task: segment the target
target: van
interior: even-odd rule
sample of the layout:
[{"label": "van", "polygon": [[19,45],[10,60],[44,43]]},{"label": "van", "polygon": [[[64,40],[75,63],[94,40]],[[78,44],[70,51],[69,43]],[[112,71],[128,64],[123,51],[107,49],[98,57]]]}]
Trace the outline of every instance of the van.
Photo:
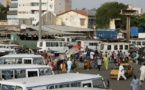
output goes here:
[{"label": "van", "polygon": [[69,49],[67,45],[67,42],[56,39],[49,39],[51,40],[47,39],[49,40],[42,40],[37,42],[37,47],[40,48],[40,51],[44,51],[44,50],[48,51],[49,49],[60,53],[64,53]]},{"label": "van", "polygon": [[34,64],[45,65],[46,63],[44,59],[41,55],[27,54],[10,54],[0,57],[0,64]]},{"label": "van", "polygon": [[102,76],[98,75],[88,74],[72,73],[66,73],[68,74],[64,73],[66,74],[62,74],[50,75],[46,76],[34,77],[18,79],[8,80],[0,81],[0,86],[1,84],[0,90],[52,90],[57,88],[57,89],[61,88],[65,88],[70,87],[68,88],[77,87],[82,87],[82,88],[84,87],[95,88],[95,90],[108,90],[109,88],[109,81],[105,82],[107,80],[104,80]]}]

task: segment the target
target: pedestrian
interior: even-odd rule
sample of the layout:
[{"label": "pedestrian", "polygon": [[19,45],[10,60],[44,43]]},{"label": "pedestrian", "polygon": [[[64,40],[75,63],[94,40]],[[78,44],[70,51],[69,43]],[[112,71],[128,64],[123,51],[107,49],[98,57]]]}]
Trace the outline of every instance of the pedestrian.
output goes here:
[{"label": "pedestrian", "polygon": [[105,57],[103,59],[105,69],[108,70],[108,66],[109,60],[106,54]]},{"label": "pedestrian", "polygon": [[119,80],[121,76],[126,80],[126,78],[124,74],[125,72],[124,71],[124,67],[122,65],[118,64],[119,66],[119,70],[117,80]]},{"label": "pedestrian", "polygon": [[63,61],[60,65],[60,68],[63,73],[66,72],[66,65],[64,59]]},{"label": "pedestrian", "polygon": [[131,90],[139,90],[139,86],[142,87],[141,83],[139,79],[138,80],[135,74],[133,81],[132,79],[132,81],[130,85],[131,86]]},{"label": "pedestrian", "polygon": [[72,66],[72,62],[69,57],[69,60],[67,62],[67,73],[71,73],[70,72]]},{"label": "pedestrian", "polygon": [[102,63],[102,59],[99,57],[98,56],[97,65],[98,70],[102,69],[101,68]]},{"label": "pedestrian", "polygon": [[140,70],[140,80],[143,81],[144,81],[145,77],[145,63],[140,67],[139,72]]}]

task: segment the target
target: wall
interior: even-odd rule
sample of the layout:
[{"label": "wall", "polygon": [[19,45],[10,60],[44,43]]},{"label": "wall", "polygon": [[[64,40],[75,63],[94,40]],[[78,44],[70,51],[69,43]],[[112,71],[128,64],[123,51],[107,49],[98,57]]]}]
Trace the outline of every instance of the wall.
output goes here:
[{"label": "wall", "polygon": [[0,20],[0,25],[8,25],[8,24],[7,20]]},{"label": "wall", "polygon": [[[57,17],[56,21],[56,25],[70,26],[84,28],[88,28],[88,17],[77,13],[75,12],[71,11],[69,12],[68,12]],[[85,19],[84,25],[82,27],[80,24],[80,19],[83,18]]]}]

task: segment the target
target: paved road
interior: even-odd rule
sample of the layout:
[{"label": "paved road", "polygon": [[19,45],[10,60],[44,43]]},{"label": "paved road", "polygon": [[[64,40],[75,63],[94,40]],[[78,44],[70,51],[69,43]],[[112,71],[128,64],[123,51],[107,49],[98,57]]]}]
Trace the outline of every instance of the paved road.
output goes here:
[{"label": "paved road", "polygon": [[[87,70],[79,69],[75,71],[71,71],[73,72],[86,73],[95,74],[99,74],[103,76],[105,78],[109,78],[110,82],[110,88],[113,90],[131,90],[130,84],[133,78],[134,77],[130,77],[126,80],[121,80],[117,81],[116,79],[110,79],[109,75],[111,70],[111,68],[115,65],[113,63],[109,63],[109,70],[107,70],[107,71],[103,69],[100,71],[99,71],[95,69]],[[137,75],[138,79],[139,78],[139,74],[138,71],[140,67],[141,66],[134,64],[136,63],[130,63],[130,64],[134,69],[134,74]],[[142,88],[138,89],[141,90],[145,90],[145,82],[142,82]]]}]

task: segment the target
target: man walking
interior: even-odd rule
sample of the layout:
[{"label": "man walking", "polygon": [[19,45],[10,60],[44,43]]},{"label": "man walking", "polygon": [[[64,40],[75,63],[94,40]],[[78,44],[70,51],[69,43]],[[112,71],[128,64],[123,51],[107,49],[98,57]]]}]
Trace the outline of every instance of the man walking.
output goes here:
[{"label": "man walking", "polygon": [[126,78],[124,74],[124,67],[123,66],[119,64],[119,69],[117,81],[118,79],[119,81],[120,77],[121,75],[126,81]]},{"label": "man walking", "polygon": [[144,81],[145,77],[145,63],[140,67],[139,72],[140,70],[140,80],[143,81]]},{"label": "man walking", "polygon": [[140,80],[138,79],[137,78],[135,74],[133,81],[132,79],[132,81],[130,85],[131,86],[131,90],[138,90],[139,86],[142,87],[141,84]]},{"label": "man walking", "polygon": [[102,60],[99,56],[98,58],[97,63],[98,66],[97,67],[99,71],[101,69],[102,61]]}]

